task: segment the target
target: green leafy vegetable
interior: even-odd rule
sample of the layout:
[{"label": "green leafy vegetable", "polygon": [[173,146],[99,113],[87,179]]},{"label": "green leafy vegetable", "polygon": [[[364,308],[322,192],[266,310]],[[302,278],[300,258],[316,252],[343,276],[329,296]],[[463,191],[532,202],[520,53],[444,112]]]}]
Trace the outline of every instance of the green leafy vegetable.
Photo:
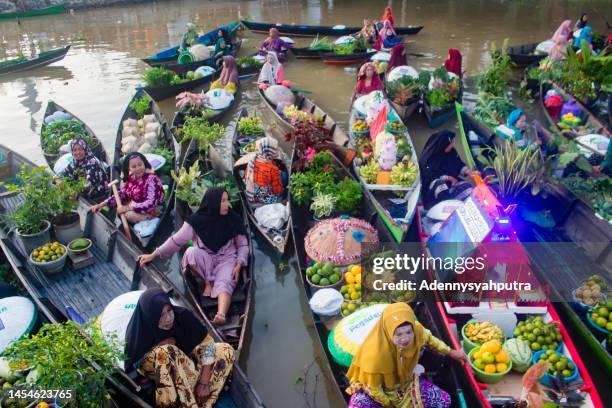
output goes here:
[{"label": "green leafy vegetable", "polygon": [[141,98],[136,98],[130,102],[129,107],[132,110],[137,114],[139,119],[142,119],[144,116],[150,109],[151,103],[152,101],[148,95],[144,94]]},{"label": "green leafy vegetable", "polygon": [[50,154],[58,154],[60,147],[73,139],[80,138],[86,142],[91,149],[97,142],[94,138],[88,135],[84,126],[78,119],[73,118],[69,119],[57,120],[46,126],[41,135],[42,136],[41,141],[43,152]]}]

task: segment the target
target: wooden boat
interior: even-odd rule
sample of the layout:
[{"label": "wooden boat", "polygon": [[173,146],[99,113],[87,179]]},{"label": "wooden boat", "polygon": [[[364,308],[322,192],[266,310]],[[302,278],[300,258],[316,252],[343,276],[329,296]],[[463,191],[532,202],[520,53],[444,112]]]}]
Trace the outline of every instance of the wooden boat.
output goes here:
[{"label": "wooden boat", "polygon": [[[104,163],[109,163],[108,158],[103,146],[100,141],[91,129],[80,119],[75,115],[60,105],[49,99],[44,114],[43,119],[57,111],[65,112],[81,123],[85,129],[86,133],[91,139],[95,141],[95,144],[89,147],[96,157]],[[49,167],[53,170],[53,166],[62,154],[53,154],[45,153],[43,148],[43,155]],[[48,126],[43,120],[41,128],[41,146],[43,146],[42,134]]]},{"label": "wooden boat", "polygon": [[[198,68],[202,66],[208,66],[212,67],[216,69],[220,67],[221,63],[221,57],[215,59],[215,56],[211,56],[210,58],[199,61],[196,61],[188,63],[180,63],[176,60],[162,65],[158,64],[152,66],[164,66],[162,67],[174,72],[178,75],[183,75],[190,71],[194,71]],[[237,39],[231,52],[231,55],[235,57],[240,49],[241,44],[241,40]],[[240,68],[239,70],[239,76],[240,74]]]},{"label": "wooden boat", "polygon": [[0,20],[6,19],[23,18],[41,16],[57,14],[64,13],[66,10],[66,4],[59,4],[53,6],[37,9],[25,11],[19,11],[7,13],[0,13]]},{"label": "wooden boat", "polygon": [[[168,48],[148,57],[142,59],[142,61],[152,66],[176,63],[179,56],[179,50],[180,46],[176,46]],[[228,34],[233,38],[236,34],[240,26],[240,21],[235,21],[227,25],[220,26],[198,37],[196,43],[208,46],[214,46],[217,39],[217,32],[222,28],[229,29]]]},{"label": "wooden boat", "polygon": [[[468,399],[469,405],[464,402],[467,396],[463,395],[462,387],[469,385],[461,369],[449,359],[440,356],[430,351],[425,351],[418,362],[425,367],[426,376],[443,389],[451,394],[453,401],[464,401],[454,405],[474,407],[479,405],[477,399]],[[336,399],[348,399],[348,395],[344,391],[348,385],[346,370],[335,362],[327,346],[329,334],[332,328],[339,322],[338,318],[327,318],[323,320],[317,314],[310,312],[304,324],[315,326],[318,334],[315,347],[323,350],[326,357],[320,364],[323,376],[329,381],[333,381],[329,388],[335,395]],[[296,257],[300,270],[302,288],[308,300],[314,293],[306,279],[306,270],[308,266],[307,255],[304,248],[304,239],[307,233],[315,223],[312,219],[312,214],[304,207],[297,206],[295,202],[291,201],[293,220],[291,224]],[[450,344],[450,336],[444,331],[439,330],[442,326],[442,318],[433,301],[429,300],[412,306],[420,322],[431,331],[433,335]],[[380,242],[395,252],[400,251],[388,230],[380,218],[377,211],[369,200],[364,196],[358,212],[360,218],[367,220],[377,229]],[[337,160],[334,168],[340,177],[350,177],[354,179],[348,170]],[[408,235],[411,240],[419,240],[414,223],[409,229]]]},{"label": "wooden boat", "polygon": [[64,47],[41,52],[33,58],[21,59],[17,58],[0,62],[0,76],[31,69],[51,64],[58,61],[62,60],[69,50],[70,49],[70,45]]},{"label": "wooden boat", "polygon": [[324,63],[330,65],[348,65],[357,64],[370,59],[377,51],[365,51],[346,55],[338,54],[332,52],[328,52],[320,53],[320,56]]},{"label": "wooden boat", "polygon": [[[529,292],[520,291],[507,295],[511,297],[505,301],[479,298],[474,301],[459,301],[446,297],[441,292],[436,292],[437,306],[444,319],[442,329],[452,338],[452,347],[457,349],[461,347],[461,337],[457,335],[474,314],[490,311],[494,304],[496,315],[486,319],[495,321],[497,314],[515,314],[519,321],[531,315],[541,316],[544,323],[555,323],[559,328],[563,339],[559,352],[572,360],[583,384],[579,389],[586,394],[583,406],[600,407],[604,406],[591,377],[566,328],[561,321],[551,301],[546,296],[544,289],[533,274],[526,271],[514,276],[514,281],[530,282],[536,286]],[[480,406],[488,407],[501,406],[514,406],[521,396],[522,382],[522,374],[511,371],[495,384],[485,384],[478,381],[469,365],[464,365],[464,376],[468,377],[471,387],[463,392],[476,395],[481,402]],[[474,193],[469,199],[483,216],[489,231],[483,240],[478,240],[477,245],[489,239],[493,242],[505,242],[494,237],[495,219],[501,215],[498,208],[503,208],[486,184],[481,183],[476,186]],[[423,226],[421,212],[426,213],[422,206],[417,216],[419,231],[423,244],[423,250],[427,257],[432,257],[431,242],[458,242],[455,236],[449,241],[447,239],[453,231],[449,231],[440,237],[440,231],[433,236]],[[514,256],[519,258],[526,257],[526,250],[517,238],[510,238]],[[428,268],[429,281],[449,282],[440,271]],[[443,225],[449,226],[462,224],[465,219],[456,212],[452,214],[459,218],[459,224],[447,220]],[[437,247],[435,256],[444,256],[442,247]],[[530,269],[534,259],[527,258],[529,263],[520,267]],[[456,229],[458,239],[467,233]],[[496,262],[490,256],[486,262]],[[506,274],[512,273],[509,265]]]},{"label": "wooden boat", "polygon": [[[608,137],[608,138],[612,137],[612,132],[602,123],[595,116],[582,102],[565,91],[560,85],[549,82],[542,82],[540,86],[540,103],[547,119],[551,126],[562,133],[568,133],[570,137],[575,138],[587,134],[597,133]],[[580,126],[586,128],[582,129],[579,127],[577,132],[575,129],[568,131],[558,126],[559,117],[553,117],[544,104],[544,100],[546,93],[551,90],[554,90],[555,92],[563,97],[564,101],[568,101],[570,98],[574,99],[580,108],[582,121]]]},{"label": "wooden boat", "polygon": [[213,80],[216,73],[211,73],[211,74],[203,77],[179,84],[169,85],[158,87],[153,87],[147,86],[143,87],[144,91],[156,102],[175,96],[183,92],[205,85]]},{"label": "wooden boat", "polygon": [[[301,37],[314,37],[318,35],[325,36],[341,36],[350,35],[359,32],[362,27],[355,27],[335,26],[335,28],[331,26],[320,26],[302,25],[288,24],[270,23],[256,22],[245,20],[241,20],[244,26],[254,32],[265,34],[269,33],[270,28],[278,28],[280,35],[291,35]],[[409,26],[407,27],[395,27],[396,35],[409,35],[416,34],[422,30],[424,26]]]},{"label": "wooden boat", "polygon": [[[283,255],[289,238],[291,216],[281,230],[277,231],[272,231],[268,230],[259,224],[254,214],[256,207],[243,196],[243,201],[245,205],[247,214],[252,224],[258,229],[261,234],[277,252],[279,255]],[[244,181],[244,173],[248,164],[244,159],[239,163],[241,157],[240,148],[241,146],[239,138],[242,136],[238,133],[238,124],[241,118],[249,116],[247,110],[243,109],[238,117],[232,139],[232,154],[234,161],[233,174],[239,188],[243,193],[246,188]],[[277,162],[281,170],[290,175],[290,162],[281,150],[281,160]],[[285,191],[287,197],[281,203],[287,206],[288,200],[288,190]],[[257,138],[249,138],[253,144]],[[261,137],[265,137],[264,133]]]},{"label": "wooden boat", "polygon": [[301,59],[319,59],[321,58],[320,51],[315,50],[311,50],[309,47],[305,47],[301,48],[291,47],[290,50],[296,58]]},{"label": "wooden boat", "polygon": [[[259,92],[260,96],[267,108],[264,108],[262,113],[265,121],[275,126],[271,126],[270,133],[279,140],[280,147],[283,147],[288,156],[291,156],[293,151],[293,145],[287,146],[285,139],[286,134],[294,131],[295,129],[291,122],[276,112],[276,106],[266,98],[264,92],[260,88]],[[311,114],[322,119],[324,127],[330,130],[330,134],[335,144],[339,146],[344,146],[348,142],[348,138],[346,134],[337,124],[332,118],[327,115],[324,111],[305,96],[301,94],[295,93],[295,106],[300,110]]]},{"label": "wooden boat", "polygon": [[[156,103],[150,99],[148,113],[155,115],[156,120],[160,123],[160,127],[158,135],[157,147],[165,149],[172,153],[172,162],[164,164],[160,169],[168,169],[168,174],[159,174],[163,184],[168,187],[165,193],[165,201],[159,217],[160,221],[156,230],[152,235],[142,238],[134,231],[133,226],[129,226],[135,240],[144,250],[148,250],[150,242],[153,242],[161,226],[169,216],[171,211],[173,202],[172,197],[174,193],[174,180],[169,176],[169,171],[174,169],[177,155],[175,144],[165,119]],[[133,111],[130,105],[132,101],[147,96],[143,89],[139,89],[136,93],[128,105],[121,118],[118,128],[115,143],[113,162],[111,168],[111,180],[120,179],[121,175],[121,166],[123,154],[121,150],[122,146],[121,142],[122,138],[123,122],[127,119],[139,119],[137,113]]]},{"label": "wooden boat", "polygon": [[[416,167],[417,171],[417,176],[413,185],[409,187],[400,186],[389,184],[368,184],[360,175],[359,165],[360,160],[353,160],[353,172],[359,180],[367,196],[372,202],[382,220],[390,231],[395,241],[402,242],[415,214],[420,197],[421,189],[421,182],[418,173],[418,160],[415,148],[406,127],[400,136],[411,151],[410,160]],[[351,105],[349,120],[349,144],[354,150],[358,150],[357,135],[352,129],[355,122],[361,118],[356,111]],[[396,116],[399,120],[399,115],[393,110],[389,112],[389,116]],[[403,198],[397,195],[402,194]]]},{"label": "wooden boat", "polygon": [[[556,300],[555,309],[565,323],[574,328],[570,332],[574,341],[579,342],[579,349],[588,349],[592,352],[581,355],[587,362],[596,384],[600,378],[608,378],[612,371],[612,357],[592,331],[588,327],[585,311],[572,306],[573,291],[589,276],[595,273],[605,277],[608,272],[602,270],[602,266],[607,264],[606,256],[612,249],[612,227],[604,221],[594,216],[593,211],[563,186],[559,184],[557,193],[549,197],[544,203],[557,223],[554,228],[539,228],[534,225],[527,225],[519,230],[519,238],[526,242],[539,244],[525,246],[534,262],[539,279],[547,283],[552,291],[551,298]],[[494,132],[478,122],[470,115],[457,107],[458,122],[468,166],[477,166],[482,171],[480,162],[474,159],[491,147],[502,142]]]},{"label": "wooden boat", "polygon": [[536,53],[536,48],[540,42],[535,42],[526,44],[510,46],[508,47],[507,52],[511,60],[515,65],[517,67],[521,67],[529,65],[535,63],[537,63],[547,57],[547,54]]},{"label": "wooden boat", "polygon": [[[191,141],[183,141],[181,137],[178,137],[178,131],[183,127],[186,116],[185,112],[177,111],[174,114],[171,125],[170,131],[174,139],[179,146],[179,158],[178,163],[182,163],[186,153],[190,147]],[[231,111],[238,102],[240,95],[240,90],[239,88],[233,100],[227,108],[219,110],[213,110],[209,113],[207,113],[207,118],[208,122],[219,122],[224,119],[228,112]],[[203,115],[201,111],[199,115]]]},{"label": "wooden boat", "polygon": [[[217,299],[202,297],[203,286],[203,282],[189,271],[182,270],[182,275],[185,283],[186,293],[194,309],[207,324],[214,329],[220,338],[234,347],[240,354],[250,321],[252,304],[254,299],[254,271],[255,263],[252,239],[245,202],[242,193],[240,199],[232,204],[233,209],[242,217],[247,234],[249,249],[248,265],[242,269],[239,281],[232,295],[231,304],[226,317],[226,324],[219,326],[214,326],[212,322],[216,313],[218,304]],[[219,160],[213,147],[209,145],[209,153],[208,157],[203,157],[197,147],[196,142],[192,140],[189,150],[181,167],[188,169],[198,160],[216,173],[218,178],[222,179],[226,176],[232,178],[231,174],[224,174],[223,164]],[[181,221],[186,220],[193,212],[189,205],[177,198],[175,204],[176,212]],[[233,179],[234,184],[238,183]]]},{"label": "wooden boat", "polygon": [[[52,275],[45,275],[28,262],[19,245],[12,238],[5,235],[0,240],[0,245],[5,252],[17,276],[45,316],[53,323],[73,319],[95,319],[112,299],[128,291],[140,288],[160,287],[170,294],[179,305],[189,306],[189,302],[167,276],[167,272],[154,264],[138,267],[137,259],[142,253],[138,247],[128,241],[124,235],[118,231],[112,223],[99,213],[94,214],[89,211],[89,207],[81,200],[78,211],[81,215],[85,236],[94,242],[91,250],[95,263],[76,271],[71,264],[67,264],[62,271]],[[119,406],[151,408],[150,398],[123,370],[118,370],[119,375],[108,380],[114,391],[114,399]],[[263,404],[242,371],[236,363],[233,369],[232,381],[225,384],[230,388],[226,396],[238,407],[263,408]],[[22,164],[34,166],[30,161],[2,146],[3,151],[9,152],[10,173],[3,181],[7,180],[17,174]],[[15,193],[1,192],[0,199],[3,211],[14,211],[21,201]],[[209,330],[217,342],[223,341],[209,325]]]}]

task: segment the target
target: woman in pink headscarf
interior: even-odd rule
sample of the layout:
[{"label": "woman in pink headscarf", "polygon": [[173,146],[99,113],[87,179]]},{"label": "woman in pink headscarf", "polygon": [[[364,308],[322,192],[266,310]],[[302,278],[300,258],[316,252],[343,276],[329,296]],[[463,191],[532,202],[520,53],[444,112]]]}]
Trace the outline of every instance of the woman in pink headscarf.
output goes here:
[{"label": "woman in pink headscarf", "polygon": [[462,56],[459,50],[450,47],[448,56],[444,63],[445,69],[446,67],[447,72],[456,74],[460,79],[462,76]]},{"label": "woman in pink headscarf", "polygon": [[223,57],[223,67],[222,71],[218,80],[214,81],[211,85],[210,89],[214,89],[221,88],[233,94],[237,92],[239,84],[239,79],[238,70],[235,58],[229,55]]},{"label": "woman in pink headscarf", "polygon": [[565,20],[558,28],[553,35],[552,40],[554,42],[553,46],[549,49],[549,56],[552,61],[556,62],[561,61],[566,59],[567,55],[567,48],[569,40],[572,39],[571,20]]},{"label": "woman in pink headscarf", "polygon": [[280,34],[277,28],[272,27],[269,31],[269,36],[265,39],[260,48],[259,54],[264,56],[271,51],[276,53],[280,61],[284,61],[286,56],[287,49],[291,48],[291,44],[286,43],[280,38]]}]

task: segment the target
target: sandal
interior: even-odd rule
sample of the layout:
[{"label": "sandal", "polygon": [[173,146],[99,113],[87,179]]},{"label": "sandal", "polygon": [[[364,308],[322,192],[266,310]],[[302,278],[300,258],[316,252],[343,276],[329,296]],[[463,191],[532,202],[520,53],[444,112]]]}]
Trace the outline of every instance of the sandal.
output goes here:
[{"label": "sandal", "polygon": [[217,312],[212,322],[214,325],[221,326],[225,324],[226,322],[226,317],[224,313]]}]

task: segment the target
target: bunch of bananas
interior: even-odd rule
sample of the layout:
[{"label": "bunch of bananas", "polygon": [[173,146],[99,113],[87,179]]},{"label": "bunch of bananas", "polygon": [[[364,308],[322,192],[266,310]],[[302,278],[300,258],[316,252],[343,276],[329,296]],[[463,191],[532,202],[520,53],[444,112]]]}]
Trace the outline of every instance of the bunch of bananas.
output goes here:
[{"label": "bunch of bananas", "polygon": [[369,129],[368,125],[367,125],[366,121],[362,120],[358,120],[353,124],[352,129],[354,131],[365,131]]},{"label": "bunch of bananas", "polygon": [[407,156],[403,156],[405,157],[399,162],[392,167],[390,177],[391,183],[402,186],[412,186],[416,179],[418,174],[417,169],[414,163],[409,160]]},{"label": "bunch of bananas", "polygon": [[475,343],[482,344],[488,341],[494,340],[503,341],[504,339],[504,335],[500,327],[495,325],[490,322],[485,321],[483,322],[472,322],[467,324],[464,331],[469,340]]},{"label": "bunch of bananas", "polygon": [[380,170],[378,163],[374,160],[370,160],[367,164],[363,165],[359,168],[360,175],[366,183],[371,184],[376,184],[378,174]]}]

